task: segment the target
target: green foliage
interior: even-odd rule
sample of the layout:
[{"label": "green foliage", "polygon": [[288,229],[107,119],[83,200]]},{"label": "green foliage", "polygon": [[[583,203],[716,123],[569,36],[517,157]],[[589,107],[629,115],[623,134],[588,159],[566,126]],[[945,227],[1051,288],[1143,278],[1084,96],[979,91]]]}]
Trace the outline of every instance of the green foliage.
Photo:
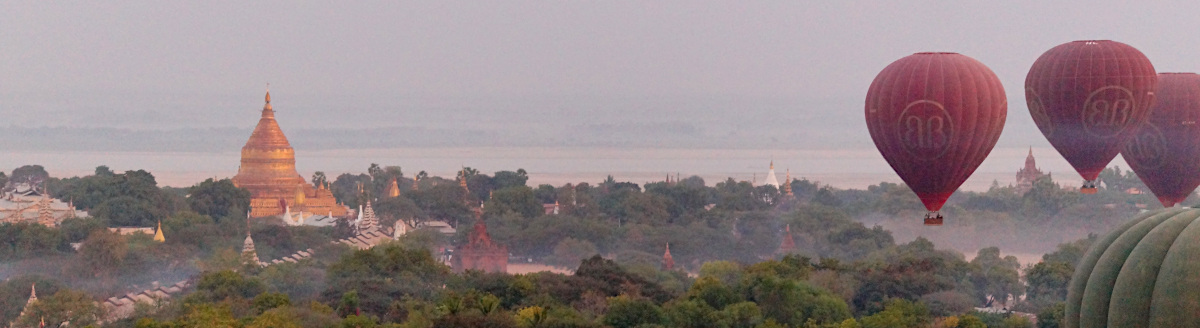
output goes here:
[{"label": "green foliage", "polygon": [[24,165],[13,170],[11,175],[8,177],[8,181],[32,185],[37,185],[49,179],[50,177],[47,171],[40,165]]},{"label": "green foliage", "polygon": [[923,327],[931,320],[928,309],[922,304],[916,303],[901,299],[897,299],[888,302],[883,311],[861,318],[861,324],[863,328],[894,328]]},{"label": "green foliage", "polygon": [[516,171],[501,171],[495,172],[493,178],[494,189],[500,190],[512,187],[526,187],[526,183],[528,180],[527,172],[523,169],[519,169]]},{"label": "green foliage", "polygon": [[748,300],[757,303],[761,309],[765,318],[773,319],[780,323],[795,326],[804,325],[810,318],[819,323],[836,323],[851,317],[850,309],[844,301],[828,292],[809,285],[805,282],[768,275],[756,275],[743,285]]},{"label": "green foliage", "polygon": [[512,213],[517,214],[525,218],[530,218],[543,214],[543,208],[541,203],[537,201],[532,189],[523,185],[496,190],[492,195],[485,205],[485,214],[490,217]]},{"label": "green foliage", "polygon": [[957,327],[962,328],[989,328],[979,317],[967,314],[960,317]]},{"label": "green foliage", "polygon": [[633,287],[640,295],[651,299],[657,303],[663,303],[674,297],[659,285],[644,278],[630,273],[613,262],[597,255],[582,262],[573,276],[580,280],[591,280],[587,285],[602,285],[598,290],[608,296],[615,296],[621,294],[623,288]]},{"label": "green foliage", "polygon": [[691,287],[687,294],[688,298],[701,301],[710,307],[719,310],[733,304],[743,302],[742,296],[732,289],[713,277],[708,276],[699,278]]},{"label": "green foliage", "polygon": [[0,322],[13,322],[22,310],[30,296],[31,290],[35,284],[39,295],[52,295],[65,288],[61,283],[39,276],[29,275],[13,277],[0,283],[0,304],[7,304],[11,306],[0,307]]},{"label": "green foliage", "polygon": [[1027,284],[1028,300],[1059,302],[1065,301],[1070,280],[1074,273],[1074,269],[1072,265],[1068,263],[1059,261],[1042,261],[1028,268],[1025,272],[1025,277]]},{"label": "green foliage", "polygon": [[279,293],[271,293],[269,292],[260,294],[254,297],[253,304],[256,313],[264,313],[272,309],[289,306],[291,302],[290,298],[285,294]]},{"label": "green foliage", "polygon": [[103,276],[112,275],[123,266],[125,260],[128,256],[128,245],[126,237],[106,230],[97,230],[82,242],[79,251],[81,260],[76,270],[77,274],[84,276],[88,275]]},{"label": "green foliage", "polygon": [[379,316],[387,312],[392,300],[408,296],[424,299],[431,299],[436,291],[440,290],[450,275],[450,269],[433,258],[428,249],[409,249],[393,244],[385,244],[371,249],[355,251],[329,266],[327,270],[327,288],[321,295],[327,301],[333,301],[350,292],[356,292],[363,313]]},{"label": "green foliage", "polygon": [[595,245],[585,240],[580,240],[569,237],[561,240],[554,248],[550,256],[546,258],[545,263],[562,267],[570,267],[578,264],[582,260],[597,254],[599,252]]},{"label": "green foliage", "polygon": [[247,277],[237,272],[230,270],[222,270],[224,271],[213,272],[202,275],[198,280],[196,293],[194,296],[201,300],[206,300],[210,302],[223,300],[231,298],[241,298],[246,299],[253,298],[261,293],[265,292],[265,286],[259,279],[252,277]]},{"label": "green foliage", "polygon": [[871,261],[863,264],[865,267],[859,269],[858,279],[861,284],[853,297],[853,302],[857,311],[871,313],[882,310],[886,301],[895,298],[899,298],[910,301],[917,300],[920,296],[946,290],[955,289],[961,281],[966,280],[969,266],[958,252],[937,250],[932,243],[923,238],[918,238],[912,242],[874,254]]},{"label": "green foliage", "polygon": [[103,317],[104,312],[90,296],[82,292],[65,289],[61,289],[47,297],[43,296],[28,309],[26,316],[22,317],[17,321],[15,326],[22,327],[37,327],[43,320],[49,327],[58,327],[67,322],[74,326],[85,326],[98,324]]},{"label": "green foliage", "polygon": [[716,328],[719,319],[717,310],[700,300],[676,300],[665,304],[664,311],[672,327],[687,328]]},{"label": "green foliage", "polygon": [[1037,313],[1037,328],[1058,328],[1063,324],[1062,322],[1065,315],[1065,303],[1059,302],[1042,310],[1041,312]]},{"label": "green foliage", "polygon": [[61,230],[49,228],[35,223],[17,223],[15,224],[0,224],[0,260],[5,262],[69,252],[71,249],[67,239],[63,235]]},{"label": "green foliage", "polygon": [[995,301],[1006,302],[1010,296],[1016,298],[1023,294],[1024,288],[1020,281],[1019,273],[1020,265],[1018,261],[1014,256],[1000,257],[1000,250],[996,247],[980,249],[975,259],[970,262],[972,270],[970,277],[976,291],[976,296],[980,301],[989,306]]},{"label": "green foliage", "polygon": [[660,325],[666,324],[668,319],[663,310],[654,303],[646,299],[635,298],[624,295],[608,298],[608,311],[603,318],[602,322],[607,325],[617,328],[627,328],[636,327],[649,324]]},{"label": "green foliage", "polygon": [[216,218],[239,215],[249,210],[251,195],[248,190],[236,187],[230,179],[215,180],[210,178],[188,189],[187,202],[190,209],[194,212]]},{"label": "green foliage", "polygon": [[154,207],[152,203],[129,196],[123,196],[105,200],[89,213],[93,217],[104,220],[112,226],[129,227],[154,227],[158,221],[166,217],[168,213],[158,208]]}]

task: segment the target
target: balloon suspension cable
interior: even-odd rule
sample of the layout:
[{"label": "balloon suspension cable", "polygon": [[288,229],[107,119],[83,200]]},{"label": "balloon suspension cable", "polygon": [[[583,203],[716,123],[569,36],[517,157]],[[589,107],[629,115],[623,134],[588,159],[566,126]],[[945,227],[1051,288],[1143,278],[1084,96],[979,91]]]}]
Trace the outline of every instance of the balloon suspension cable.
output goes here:
[{"label": "balloon suspension cable", "polygon": [[944,217],[937,211],[931,211],[926,214],[924,221],[924,225],[931,226],[942,226]]},{"label": "balloon suspension cable", "polygon": [[1085,180],[1080,190],[1084,194],[1095,194],[1099,191],[1096,186],[1096,180]]}]

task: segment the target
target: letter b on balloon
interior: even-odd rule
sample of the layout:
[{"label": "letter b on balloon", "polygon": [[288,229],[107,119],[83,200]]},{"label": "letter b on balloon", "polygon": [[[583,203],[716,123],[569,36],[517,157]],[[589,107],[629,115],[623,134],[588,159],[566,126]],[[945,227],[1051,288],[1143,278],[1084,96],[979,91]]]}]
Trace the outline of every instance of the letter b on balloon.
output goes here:
[{"label": "letter b on balloon", "polygon": [[1130,126],[1129,121],[1132,116],[1135,102],[1133,94],[1129,89],[1119,86],[1106,86],[1091,92],[1084,104],[1082,115],[1083,126],[1086,132],[1094,137],[1106,138],[1119,135],[1126,127]]},{"label": "letter b on balloon", "polygon": [[919,159],[926,160],[932,160],[942,157],[949,148],[954,136],[954,127],[953,120],[942,104],[931,100],[919,100],[911,103],[901,112],[898,133],[898,139],[905,151]]}]

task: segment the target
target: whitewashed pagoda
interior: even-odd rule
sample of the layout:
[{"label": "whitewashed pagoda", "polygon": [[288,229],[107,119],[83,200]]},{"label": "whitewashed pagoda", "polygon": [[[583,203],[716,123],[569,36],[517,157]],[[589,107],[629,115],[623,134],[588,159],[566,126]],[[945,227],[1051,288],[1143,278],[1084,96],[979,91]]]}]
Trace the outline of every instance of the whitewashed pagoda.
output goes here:
[{"label": "whitewashed pagoda", "polygon": [[770,185],[779,188],[780,186],[774,170],[773,159],[770,164],[769,170],[767,176],[764,181],[764,185]]}]

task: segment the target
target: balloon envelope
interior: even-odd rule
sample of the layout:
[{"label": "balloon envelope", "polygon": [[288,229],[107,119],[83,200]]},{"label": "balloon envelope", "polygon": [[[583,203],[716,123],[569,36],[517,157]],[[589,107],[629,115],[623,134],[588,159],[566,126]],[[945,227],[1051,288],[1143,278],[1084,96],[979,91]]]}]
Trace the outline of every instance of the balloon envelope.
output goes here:
[{"label": "balloon envelope", "polygon": [[1006,96],[1002,84],[991,70],[975,59],[957,53],[918,53],[897,60],[882,70],[872,82],[866,98],[865,112],[868,129],[879,151],[904,182],[916,193],[929,211],[938,211],[948,198],[973,172],[992,150],[1004,126],[1007,110]]},{"label": "balloon envelope", "polygon": [[1138,176],[1157,197],[1165,207],[1171,207],[1187,198],[1200,183],[1200,126],[1196,125],[1200,117],[1200,75],[1192,73],[1158,73],[1158,85],[1155,93],[1156,101],[1151,108],[1147,121],[1139,127],[1131,140],[1127,143],[1122,152],[1123,157]]},{"label": "balloon envelope", "polygon": [[1119,42],[1103,40],[1099,41],[1074,41],[1057,46],[1042,54],[1035,62],[1028,73],[1025,84],[1028,108],[1037,126],[1055,148],[1077,171],[1086,180],[1093,181],[1121,150],[1139,125],[1144,122],[1154,99],[1154,92],[1157,79],[1152,63],[1139,50]]}]

